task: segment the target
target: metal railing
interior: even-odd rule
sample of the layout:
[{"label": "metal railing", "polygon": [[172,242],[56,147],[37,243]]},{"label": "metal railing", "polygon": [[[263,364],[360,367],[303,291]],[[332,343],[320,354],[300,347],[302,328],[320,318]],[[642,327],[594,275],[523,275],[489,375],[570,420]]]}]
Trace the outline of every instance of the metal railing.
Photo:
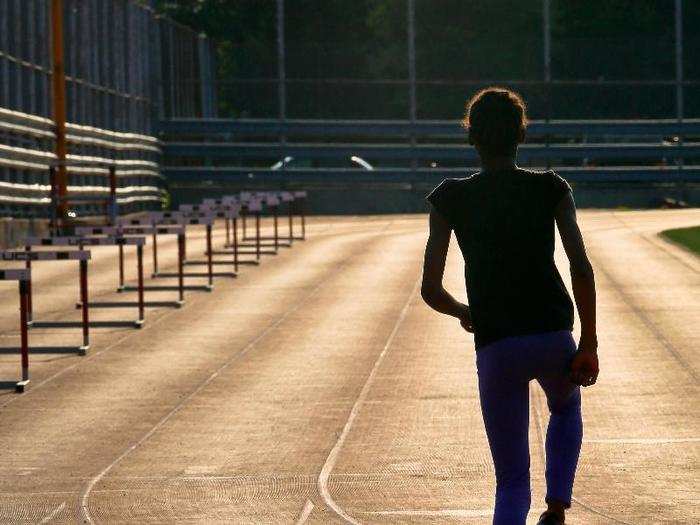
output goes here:
[{"label": "metal railing", "polygon": [[[109,163],[114,165],[118,182],[116,191],[122,211],[159,207],[163,194],[160,172],[161,148],[155,135],[161,118],[214,116],[215,99],[208,86],[212,85],[213,69],[212,44],[208,38],[155,12],[148,2],[136,0],[8,0],[0,2],[0,216],[23,217],[45,217],[49,214],[50,192],[49,166],[58,165],[70,175],[66,191],[86,197],[74,210],[81,214],[96,212],[98,207],[86,203],[111,192],[108,182]],[[51,57],[54,52],[61,57],[66,82],[57,81],[65,88],[65,136],[69,154],[65,157],[55,149],[62,143],[62,119],[56,111],[56,88],[51,82],[63,78]],[[60,17],[63,39],[52,39]]]},{"label": "metal railing", "polygon": [[[96,203],[110,194],[110,166],[114,166],[117,183],[116,192],[116,202],[125,212],[151,207],[162,200],[162,176],[159,171],[160,144],[156,138],[133,133],[122,133],[86,126],[67,124],[67,141],[78,150],[83,149],[84,153],[68,154],[66,164],[70,182],[67,192],[78,195],[73,210],[82,215],[100,213],[102,205]],[[11,136],[13,145],[0,144],[0,167],[12,170],[14,180],[0,180],[0,209],[4,215],[45,217],[49,215],[49,205],[51,201],[51,190],[50,169],[59,162],[52,148],[53,136],[53,122],[45,118],[0,108],[0,129],[6,136]]]},{"label": "metal railing", "polygon": [[[466,144],[466,136],[458,121],[372,121],[274,120],[176,119],[163,124],[164,153],[172,167],[166,168],[169,179],[174,173],[231,174],[234,178],[239,171],[263,174],[273,161],[289,156],[295,159],[282,171],[308,175],[315,168],[330,175],[336,173],[344,177],[354,170],[342,170],[351,166],[350,159],[355,156],[371,161],[381,173],[407,173],[404,168],[413,167],[419,174],[430,168],[435,171],[478,165],[477,151]],[[700,165],[700,119],[644,120],[532,121],[528,127],[526,143],[520,146],[518,157],[521,163],[534,167],[568,168],[568,173],[591,180],[628,176],[633,172],[646,181],[655,176],[660,182],[667,181],[671,172],[677,172],[673,177],[696,181]]]}]

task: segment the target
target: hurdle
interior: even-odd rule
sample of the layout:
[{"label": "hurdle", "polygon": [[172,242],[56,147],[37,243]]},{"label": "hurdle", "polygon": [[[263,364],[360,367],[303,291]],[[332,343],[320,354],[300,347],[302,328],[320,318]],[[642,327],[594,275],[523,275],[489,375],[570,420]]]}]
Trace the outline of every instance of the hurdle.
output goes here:
[{"label": "hurdle", "polygon": [[[201,204],[192,207],[196,209],[198,208],[203,210],[210,209],[220,211],[228,209],[235,209],[240,217],[241,205],[237,196],[223,196],[222,198],[218,199],[207,198],[203,199]],[[231,236],[232,230],[237,227],[237,217],[230,220],[226,218],[225,222],[225,247],[231,247],[232,240]],[[188,205],[181,205],[182,208]]]},{"label": "hurdle", "polygon": [[[144,322],[144,314],[145,310],[144,299],[143,272],[143,247],[146,240],[142,237],[126,237],[122,236],[108,237],[95,237],[63,236],[61,237],[30,237],[25,240],[25,250],[30,251],[33,246],[75,246],[81,250],[86,246],[117,246],[122,247],[126,245],[136,246],[137,260],[137,279],[138,285],[135,289],[138,293],[138,300],[135,304],[138,310],[138,318],[134,320],[90,321],[88,326],[96,328],[111,328],[126,327],[141,328]],[[69,328],[76,327],[78,323],[70,322],[37,322],[33,321],[31,326],[37,328]],[[124,269],[123,264],[119,269],[119,277],[120,287],[124,282]],[[81,298],[79,302],[83,303],[86,298]],[[30,302],[30,314],[31,312],[31,300]]]},{"label": "hurdle", "polygon": [[[214,220],[218,218],[224,219],[224,222],[228,224],[229,220],[234,222],[234,237],[235,241],[232,250],[213,250],[213,244],[208,244],[207,249],[204,253],[208,257],[207,261],[211,260],[212,265],[223,265],[232,264],[234,272],[215,272],[214,276],[225,276],[236,277],[240,262],[238,257],[239,253],[237,239],[237,233],[235,229],[236,220],[239,213],[239,206],[221,206],[216,209],[205,206],[185,205],[181,205],[181,212],[188,214],[188,218],[195,218],[208,217]],[[233,255],[232,260],[228,262],[223,260],[214,260],[212,255]],[[197,264],[202,263],[202,261],[189,261],[189,264]]]},{"label": "hurdle", "polygon": [[[211,255],[212,247],[212,227],[215,219],[209,215],[203,215],[191,218],[186,216],[183,212],[151,212],[151,217],[159,226],[168,225],[178,225],[182,226],[197,225],[204,225],[206,230],[206,250],[209,254],[206,261],[187,261],[186,245],[183,241],[183,251],[182,255],[183,265],[189,266],[200,265],[206,265],[207,269],[206,273],[194,272],[183,273],[183,277],[206,277],[209,283],[205,285],[187,285],[186,289],[192,290],[211,291],[213,288],[213,281],[214,273],[213,268],[214,262]],[[153,277],[175,277],[170,273],[158,272],[153,275]],[[168,289],[168,287],[152,287],[155,289]],[[223,275],[222,271],[217,273]]]},{"label": "hurdle", "polygon": [[[133,227],[153,227],[153,260],[154,266],[151,278],[178,277],[178,285],[148,285],[143,288],[147,291],[161,292],[172,291],[183,292],[179,295],[184,298],[184,291],[211,291],[212,287],[208,285],[190,285],[184,284],[184,278],[189,275],[183,272],[186,256],[186,223],[184,215],[179,212],[151,212],[147,218],[131,219],[122,218],[117,221],[120,228]],[[174,273],[160,272],[157,257],[158,243],[157,238],[159,234],[164,235],[173,234],[178,231],[178,271]],[[135,292],[135,287],[125,286],[119,291],[126,292]],[[182,279],[179,278],[182,272]]]},{"label": "hurdle", "polygon": [[[79,280],[80,296],[83,301],[88,297],[88,262],[91,257],[90,251],[84,250],[78,250],[68,251],[64,250],[54,251],[30,251],[27,247],[24,251],[6,251],[0,252],[0,261],[24,261],[27,270],[31,271],[31,262],[52,260],[56,261],[75,260],[79,261]],[[82,330],[83,345],[75,347],[37,347],[30,349],[37,353],[77,353],[81,355],[86,355],[90,345],[89,340],[89,325],[88,304],[82,307],[82,319],[79,325]],[[32,297],[33,287],[30,279],[27,284],[27,322],[29,327],[39,327],[33,320],[33,302]],[[15,348],[0,349],[0,353],[17,352]]]},{"label": "hurdle", "polygon": [[[182,261],[183,254],[180,248],[184,240],[185,230],[183,226],[160,227],[139,225],[132,225],[128,226],[86,227],[75,227],[76,234],[83,236],[91,236],[102,235],[114,237],[139,236],[153,235],[154,240],[158,234],[173,234],[178,236],[178,272],[173,275],[179,277],[177,289],[178,293],[178,300],[172,301],[162,301],[144,300],[144,308],[151,308],[163,307],[180,308],[184,303],[184,285]],[[97,301],[88,303],[90,307],[99,308],[125,308],[138,306],[138,302],[128,301]],[[125,286],[123,279],[124,269],[124,249],[120,245],[119,256],[120,280],[118,291],[122,291]],[[148,290],[149,286],[144,285],[144,291]],[[76,308],[80,307],[80,303],[76,303]]]},{"label": "hurdle", "polygon": [[[263,251],[262,248],[261,223],[262,200],[257,198],[246,192],[241,192],[241,213],[243,230],[242,233],[242,240],[238,246],[249,247],[254,246],[254,250],[239,249],[239,254],[248,254],[255,255],[255,263],[258,264],[262,254],[268,254],[272,255],[277,253],[269,250]],[[245,242],[251,240],[247,236],[246,218],[249,212],[254,212],[255,220],[255,233],[254,242]]]},{"label": "hurdle", "polygon": [[[292,194],[288,192],[258,192],[252,196],[247,191],[242,194],[248,200],[255,198],[264,202],[268,209],[272,210],[273,224],[273,236],[260,236],[261,246],[274,248],[271,251],[263,252],[269,254],[277,254],[280,247],[292,247],[293,235],[292,230],[293,226],[291,220],[289,223],[289,234],[286,242],[281,242],[279,231],[279,207],[282,201],[282,193],[286,194],[287,199],[293,200]],[[250,240],[244,230],[244,246],[252,246],[256,243],[247,242]],[[291,216],[291,207],[290,209],[290,218]]]},{"label": "hurdle", "polygon": [[0,270],[0,281],[18,281],[19,285],[20,319],[20,341],[21,371],[21,380],[14,383],[15,392],[22,393],[29,382],[29,361],[28,338],[28,328],[27,324],[28,314],[28,284],[31,278],[31,271],[27,269],[9,269],[5,270]]},{"label": "hurdle", "polygon": [[[296,240],[306,240],[306,209],[307,191],[297,191],[293,192],[295,207],[297,210],[300,217],[301,231],[301,235],[296,237],[292,236]],[[292,213],[290,210],[290,222],[291,220]]]}]

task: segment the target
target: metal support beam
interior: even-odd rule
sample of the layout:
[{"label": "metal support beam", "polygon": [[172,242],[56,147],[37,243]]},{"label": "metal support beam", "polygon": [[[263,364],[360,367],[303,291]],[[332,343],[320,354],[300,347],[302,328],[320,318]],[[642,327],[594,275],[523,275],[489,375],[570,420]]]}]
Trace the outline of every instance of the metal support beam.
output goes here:
[{"label": "metal support beam", "polygon": [[55,192],[52,187],[52,195],[59,197],[56,205],[59,223],[67,216],[65,198],[67,191],[67,173],[65,162],[67,151],[66,130],[65,126],[66,120],[66,88],[64,64],[63,8],[63,0],[52,0],[51,6],[52,22],[52,46],[53,68],[52,76],[53,90],[53,116],[55,124],[55,152],[59,163],[55,179],[51,182],[56,184]]},{"label": "metal support beam", "polygon": [[[408,46],[409,97],[409,119],[412,125],[415,124],[417,116],[416,83],[416,61],[415,38],[415,0],[408,0],[407,4],[408,6],[408,32],[407,36]],[[414,148],[416,144],[416,138],[414,133],[411,133],[410,138],[411,147]],[[411,162],[411,166],[414,170],[417,166],[416,158],[412,155]]]}]

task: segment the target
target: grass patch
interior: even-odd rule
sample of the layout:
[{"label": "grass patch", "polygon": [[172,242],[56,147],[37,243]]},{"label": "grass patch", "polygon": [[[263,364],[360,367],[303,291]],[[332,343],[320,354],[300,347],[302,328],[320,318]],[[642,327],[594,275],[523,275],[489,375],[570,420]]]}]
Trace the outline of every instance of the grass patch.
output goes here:
[{"label": "grass patch", "polygon": [[674,242],[682,245],[700,257],[700,226],[694,226],[692,227],[666,230],[661,232],[661,235]]}]

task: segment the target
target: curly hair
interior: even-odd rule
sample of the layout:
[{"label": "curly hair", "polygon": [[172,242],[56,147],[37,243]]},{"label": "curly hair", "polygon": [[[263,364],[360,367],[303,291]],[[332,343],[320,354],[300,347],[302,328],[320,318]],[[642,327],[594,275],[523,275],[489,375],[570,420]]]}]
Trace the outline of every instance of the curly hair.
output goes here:
[{"label": "curly hair", "polygon": [[524,135],[527,124],[526,107],[525,103],[519,94],[506,88],[498,87],[488,87],[477,92],[468,102],[462,124],[469,134],[469,141],[485,153],[489,155],[507,155],[513,153]]}]

